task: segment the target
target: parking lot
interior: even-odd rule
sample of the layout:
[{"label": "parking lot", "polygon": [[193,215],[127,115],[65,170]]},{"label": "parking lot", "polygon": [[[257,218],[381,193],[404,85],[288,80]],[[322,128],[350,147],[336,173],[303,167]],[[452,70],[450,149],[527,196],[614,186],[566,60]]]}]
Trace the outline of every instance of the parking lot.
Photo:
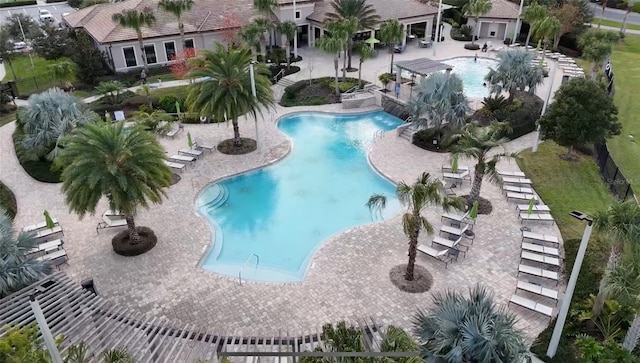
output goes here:
[{"label": "parking lot", "polygon": [[38,21],[38,15],[40,9],[45,9],[49,11],[55,19],[57,24],[62,18],[62,14],[74,12],[76,10],[64,3],[57,3],[55,4],[51,4],[39,6],[34,5],[34,6],[7,8],[0,10],[0,26],[6,22],[6,18],[16,13],[20,13],[31,16],[34,20]]}]

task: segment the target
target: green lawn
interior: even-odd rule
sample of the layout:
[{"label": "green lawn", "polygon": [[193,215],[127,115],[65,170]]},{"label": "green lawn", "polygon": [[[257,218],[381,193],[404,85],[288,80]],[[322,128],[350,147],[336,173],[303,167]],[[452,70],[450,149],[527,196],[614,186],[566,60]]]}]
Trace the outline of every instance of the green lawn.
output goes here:
[{"label": "green lawn", "polygon": [[607,144],[614,160],[632,186],[636,194],[640,194],[640,169],[638,160],[640,159],[640,141],[636,141],[640,136],[640,102],[638,102],[637,93],[640,86],[640,35],[627,35],[624,43],[617,46],[611,57],[611,61],[615,75],[615,103],[619,110],[619,119],[623,126],[621,135],[609,140]]},{"label": "green lawn", "polygon": [[[601,24],[604,26],[614,27],[619,29],[620,27],[621,29],[622,24],[623,23],[619,22],[608,20],[603,19]],[[627,23],[626,28],[626,29],[631,30],[640,30],[640,25]],[[592,23],[593,24],[597,27],[598,21],[596,18]]]},{"label": "green lawn", "polygon": [[581,156],[579,160],[575,162],[560,159],[559,155],[566,153],[566,149],[549,140],[541,144],[537,153],[531,153],[530,149],[521,154],[522,158],[518,163],[520,167],[532,181],[538,193],[547,205],[549,205],[560,230],[564,240],[577,238],[581,238],[585,227],[584,223],[568,215],[573,210],[579,210],[586,213],[593,213],[604,208],[613,202],[614,198],[609,192],[603,183],[594,159],[588,156]]},{"label": "green lawn", "polygon": [[[21,54],[12,61],[13,68],[15,71],[17,78],[16,84],[20,95],[28,95],[37,92],[42,91],[54,86],[59,86],[59,81],[54,79],[48,67],[50,65],[68,59],[64,58],[53,61],[46,60],[36,55],[32,55],[33,63],[32,67],[28,54]],[[13,80],[13,74],[8,64],[5,68],[6,74],[3,81]]]}]

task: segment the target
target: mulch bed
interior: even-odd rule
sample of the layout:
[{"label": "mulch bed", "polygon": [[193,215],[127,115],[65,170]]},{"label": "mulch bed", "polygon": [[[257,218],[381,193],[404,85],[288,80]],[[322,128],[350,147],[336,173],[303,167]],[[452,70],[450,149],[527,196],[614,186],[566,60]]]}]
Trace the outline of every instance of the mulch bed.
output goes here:
[{"label": "mulch bed", "polygon": [[[479,197],[478,200],[479,204],[478,205],[478,214],[490,214],[492,211],[492,205],[490,201],[482,197]],[[470,210],[472,206],[472,202],[471,204],[469,200],[469,195],[463,195],[462,198],[466,200],[466,203]]]},{"label": "mulch bed", "polygon": [[228,139],[221,142],[217,147],[218,151],[224,154],[231,155],[240,155],[249,153],[255,151],[257,148],[257,144],[255,140],[248,138],[240,138],[241,144],[236,146],[233,139]]},{"label": "mulch bed", "polygon": [[122,231],[115,235],[112,240],[112,247],[117,254],[124,256],[136,256],[147,252],[155,246],[157,242],[157,238],[154,232],[149,227],[135,227],[141,238],[142,242],[135,244],[133,244],[129,238],[129,231],[127,230]]},{"label": "mulch bed", "polygon": [[422,266],[416,264],[414,267],[414,281],[408,281],[405,279],[405,275],[407,264],[394,266],[390,271],[389,276],[392,283],[401,290],[410,293],[423,293],[429,291],[433,283],[433,277],[427,269]]}]

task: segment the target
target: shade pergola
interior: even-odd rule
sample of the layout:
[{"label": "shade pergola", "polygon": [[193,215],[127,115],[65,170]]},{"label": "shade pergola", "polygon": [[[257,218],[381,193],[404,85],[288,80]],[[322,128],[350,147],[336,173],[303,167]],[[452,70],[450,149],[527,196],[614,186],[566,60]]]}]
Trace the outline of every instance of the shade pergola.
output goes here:
[{"label": "shade pergola", "polygon": [[415,60],[402,61],[394,62],[398,69],[405,70],[413,74],[417,74],[423,76],[427,76],[428,74],[445,70],[453,68],[450,65],[437,61],[427,58],[413,59]]}]

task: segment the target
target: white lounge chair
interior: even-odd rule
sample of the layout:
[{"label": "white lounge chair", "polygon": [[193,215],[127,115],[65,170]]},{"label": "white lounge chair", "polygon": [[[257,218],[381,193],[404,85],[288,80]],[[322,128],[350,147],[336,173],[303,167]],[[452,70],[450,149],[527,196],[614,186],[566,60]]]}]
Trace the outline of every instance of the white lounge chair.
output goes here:
[{"label": "white lounge chair", "polygon": [[547,242],[557,244],[559,245],[559,241],[558,237],[552,235],[548,235],[527,231],[523,231],[522,234],[522,240],[528,239],[531,240],[541,242]]},{"label": "white lounge chair", "polygon": [[54,227],[49,229],[45,229],[37,231],[35,238],[38,239],[43,238],[60,233],[64,234],[61,226],[56,226]]},{"label": "white lounge chair", "polygon": [[527,260],[541,263],[549,265],[556,267],[560,267],[560,262],[559,258],[542,255],[525,251],[521,251],[521,259],[523,260]]},{"label": "white lounge chair", "polygon": [[530,310],[538,312],[551,318],[553,314],[553,308],[515,294],[513,294],[509,302],[521,306]]},{"label": "white lounge chair", "polygon": [[65,242],[61,239],[58,239],[42,243],[31,249],[26,252],[27,255],[42,252],[48,253],[52,251],[58,250],[64,243]]},{"label": "white lounge chair", "polygon": [[[459,237],[462,236],[468,237],[465,234],[466,231],[469,230],[470,225],[469,224],[465,224],[465,226],[461,228],[458,228],[450,226],[444,226],[446,225],[441,226],[440,233],[444,232],[450,234],[448,235],[457,236]],[[473,239],[473,237],[470,238]]]},{"label": "white lounge chair", "polygon": [[103,216],[109,216],[124,217],[124,214],[121,212],[117,210],[106,210],[103,214]]},{"label": "white lounge chair", "polygon": [[521,187],[509,185],[504,185],[502,186],[503,192],[511,192],[527,194],[533,194],[533,189],[528,187]]},{"label": "white lounge chair", "polygon": [[[550,213],[550,209],[547,205],[539,204],[537,205],[533,205],[532,211],[534,212],[545,213]],[[528,212],[529,208],[529,204],[519,204],[517,205],[516,206],[516,210],[519,212]]]},{"label": "white lounge chair", "polygon": [[518,277],[520,273],[524,273],[530,275],[549,279],[558,282],[559,278],[559,274],[557,272],[544,269],[527,265],[519,264],[518,273]]},{"label": "white lounge chair", "polygon": [[445,269],[447,268],[449,263],[453,260],[453,256],[450,253],[449,249],[442,250],[438,250],[431,247],[420,244],[417,249],[420,251],[433,258],[444,263],[445,265]]},{"label": "white lounge chair", "polygon": [[468,222],[473,222],[473,220],[468,219],[468,214],[469,216],[470,211],[468,211],[463,214],[444,213],[441,217],[441,221],[445,220],[445,219],[453,222],[458,224],[462,223],[473,224]]},{"label": "white lounge chair", "polygon": [[533,194],[520,193],[512,192],[507,192],[507,201],[514,201],[519,202],[524,201],[528,202],[532,199],[537,202],[539,200],[537,196]]},{"label": "white lounge chair", "polygon": [[203,151],[202,150],[198,150],[194,148],[186,148],[178,150],[178,153],[181,154],[189,156],[193,156],[197,158],[201,156],[203,153]]},{"label": "white lounge chair", "polygon": [[503,184],[512,184],[527,185],[531,185],[532,181],[531,180],[527,178],[513,177],[503,177],[502,180]]},{"label": "white lounge chair", "polygon": [[545,254],[556,257],[559,257],[559,250],[558,248],[548,247],[536,244],[524,242],[522,244],[522,249],[528,251],[540,253]]},{"label": "white lounge chair", "polygon": [[215,146],[205,143],[207,142],[202,142],[198,141],[194,144],[194,148],[197,149],[201,150],[202,149],[207,150],[212,153],[215,148]]},{"label": "white lounge chair", "polygon": [[524,172],[516,171],[506,171],[498,170],[498,174],[501,176],[505,177],[524,177],[526,176]]},{"label": "white lounge chair", "polygon": [[521,223],[525,221],[542,221],[547,222],[551,221],[552,225],[556,222],[555,221],[552,215],[547,213],[533,213],[529,214],[526,212],[522,212],[518,214],[521,221]]},{"label": "white lounge chair", "polygon": [[125,116],[124,111],[120,110],[121,111],[114,111],[114,117],[115,121],[120,122],[125,120]]},{"label": "white lounge chair", "polygon": [[196,157],[192,156],[182,155],[177,154],[170,157],[169,156],[170,161],[187,162],[194,162],[196,161]]},{"label": "white lounge chair", "polygon": [[537,284],[533,284],[525,281],[518,280],[516,290],[522,290],[553,299],[557,301],[558,299],[558,291],[556,290],[550,289]]},{"label": "white lounge chair", "polygon": [[179,132],[183,129],[182,128],[178,126],[175,127],[168,131],[165,135],[166,136],[170,138],[174,138],[177,134]]},{"label": "white lounge chair", "polygon": [[[31,232],[46,228],[46,222],[41,222],[39,223],[30,225],[23,228],[23,232]],[[54,227],[58,225],[59,225],[58,220],[57,218],[52,218],[53,224],[54,222]]]},{"label": "white lounge chair", "polygon": [[453,190],[453,189],[455,186],[455,184],[449,184],[444,180],[440,180],[440,182],[447,196],[455,196],[456,194]]},{"label": "white lounge chair", "polygon": [[446,179],[452,179],[456,182],[461,182],[461,183],[465,180],[471,180],[469,169],[465,171],[460,172],[462,173],[457,173],[443,172],[443,178]]},{"label": "white lounge chair", "polygon": [[185,164],[173,162],[165,160],[164,163],[169,167],[173,169],[176,169],[180,171],[183,171],[185,167]]},{"label": "white lounge chair", "polygon": [[97,223],[96,230],[97,234],[99,234],[99,230],[101,229],[117,227],[127,226],[127,223],[125,218],[111,218],[107,216],[103,215],[102,218],[102,222]]},{"label": "white lounge chair", "polygon": [[[443,165],[442,166],[442,171],[445,172],[452,172],[453,169],[451,164],[445,164]],[[469,171],[469,167],[467,166],[458,166],[456,172],[457,173],[461,173],[465,171]]]},{"label": "white lounge chair", "polygon": [[462,237],[458,237],[457,239],[453,240],[437,236],[436,235],[432,241],[432,246],[436,244],[455,250],[459,253],[463,253],[463,258],[465,258],[469,247],[461,244]]}]

